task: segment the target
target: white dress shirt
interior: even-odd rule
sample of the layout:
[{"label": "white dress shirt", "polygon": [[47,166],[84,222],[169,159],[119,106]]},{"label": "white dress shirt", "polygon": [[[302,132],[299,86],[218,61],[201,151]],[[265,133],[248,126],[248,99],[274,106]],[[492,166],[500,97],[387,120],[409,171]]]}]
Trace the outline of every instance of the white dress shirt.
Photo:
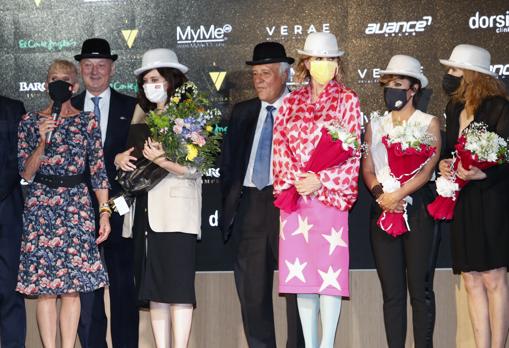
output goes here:
[{"label": "white dress shirt", "polygon": [[[110,102],[111,92],[109,87],[105,90],[101,94],[97,96],[102,98],[99,101],[99,106],[101,114],[100,121],[100,126],[102,142],[102,145],[104,145],[106,134],[108,122]],[[87,89],[85,96],[84,107],[84,111],[93,112],[94,110],[94,103],[92,99],[94,96]]]},{"label": "white dress shirt", "polygon": [[[278,100],[271,104],[264,101],[262,101],[255,132],[249,160],[244,180],[243,185],[249,187],[257,187],[252,181],[252,176],[254,163],[261,133],[267,114],[266,106],[270,105],[274,106],[273,117],[275,121],[275,119],[283,101],[283,98],[290,92],[285,88],[283,93]],[[269,185],[272,185],[274,180],[273,175],[273,168],[272,159],[273,155],[271,151],[270,172]]]}]

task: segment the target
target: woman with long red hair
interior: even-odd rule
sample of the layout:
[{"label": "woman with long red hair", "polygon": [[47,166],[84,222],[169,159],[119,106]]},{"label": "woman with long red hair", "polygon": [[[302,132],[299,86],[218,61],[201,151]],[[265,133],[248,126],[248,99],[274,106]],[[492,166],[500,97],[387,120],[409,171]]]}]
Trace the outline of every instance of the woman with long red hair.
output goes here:
[{"label": "woman with long red hair", "polygon": [[[505,209],[509,204],[509,164],[499,165],[483,170],[473,166],[469,169],[464,168],[460,162],[455,174],[452,170],[452,158],[444,158],[439,165],[441,175],[448,177],[454,175],[469,182],[459,193],[454,213],[454,218],[451,228],[453,269],[454,273],[462,275],[467,292],[470,316],[472,323],[477,347],[505,347],[509,325],[509,290],[507,280],[507,270],[509,263],[509,215]],[[480,47],[462,44],[455,47],[449,59],[439,61],[449,69],[443,80],[443,89],[451,97],[446,109],[446,143],[445,156],[450,157],[458,138],[472,122],[481,122],[487,125],[487,130],[493,132],[506,139],[509,137],[509,102],[503,86],[490,70],[490,52]]]}]

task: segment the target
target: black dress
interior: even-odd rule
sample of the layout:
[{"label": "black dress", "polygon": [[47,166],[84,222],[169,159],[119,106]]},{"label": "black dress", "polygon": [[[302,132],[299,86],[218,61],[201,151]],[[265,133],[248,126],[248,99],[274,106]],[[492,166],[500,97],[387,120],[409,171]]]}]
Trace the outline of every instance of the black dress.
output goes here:
[{"label": "black dress", "polygon": [[[476,271],[481,272],[503,267],[508,267],[509,263],[509,163],[492,167],[484,171],[487,175],[487,179],[470,181],[460,192],[454,213],[454,219],[451,226],[451,243],[453,266],[454,273]],[[489,97],[482,102],[474,116],[474,122],[482,122],[487,125],[489,131],[494,131],[504,138],[509,138],[509,101],[502,97]],[[446,109],[446,148],[442,157],[450,158],[458,138],[459,126],[459,116],[464,107],[463,104],[449,102]]]},{"label": "black dress", "polygon": [[[138,297],[141,304],[150,301],[166,303],[191,304],[196,305],[195,292],[195,259],[196,235],[174,231],[162,232],[154,232],[149,225],[147,209],[148,194],[143,194],[136,197],[134,222],[133,227],[133,234],[135,249],[135,280]],[[150,132],[146,124],[134,124],[130,126],[128,141],[128,147],[134,147],[133,156],[137,158],[143,157],[142,151],[144,142],[149,136]]]}]

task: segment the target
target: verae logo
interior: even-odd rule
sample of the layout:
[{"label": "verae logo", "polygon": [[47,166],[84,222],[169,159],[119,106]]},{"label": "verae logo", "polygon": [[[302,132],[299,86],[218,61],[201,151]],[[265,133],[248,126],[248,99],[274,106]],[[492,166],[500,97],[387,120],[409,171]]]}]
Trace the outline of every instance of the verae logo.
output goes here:
[{"label": "verae logo", "polygon": [[383,69],[377,68],[370,68],[372,69],[364,68],[360,68],[358,69],[357,70],[358,78],[357,83],[363,84],[378,83],[380,78],[380,71]]},{"label": "verae logo", "polygon": [[324,23],[316,26],[312,24],[308,25],[297,24],[291,25],[283,24],[285,25],[280,25],[266,26],[265,28],[268,35],[267,40],[278,39],[295,38],[305,36],[308,34],[313,33],[319,31],[326,32],[330,32],[330,23]]}]

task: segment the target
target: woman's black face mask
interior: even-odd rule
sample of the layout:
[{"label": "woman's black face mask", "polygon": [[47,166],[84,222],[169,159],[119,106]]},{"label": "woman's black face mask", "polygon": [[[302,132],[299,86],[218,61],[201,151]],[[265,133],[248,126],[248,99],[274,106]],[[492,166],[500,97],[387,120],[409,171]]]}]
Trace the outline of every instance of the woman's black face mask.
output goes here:
[{"label": "woman's black face mask", "polygon": [[71,84],[65,81],[61,80],[56,80],[48,83],[48,90],[50,98],[55,102],[59,103],[63,103],[70,99],[73,93]]},{"label": "woman's black face mask", "polygon": [[410,89],[401,89],[397,88],[385,87],[384,90],[384,98],[386,106],[388,111],[398,111],[402,109],[408,102],[410,98],[407,98],[407,91]]},{"label": "woman's black face mask", "polygon": [[442,87],[445,92],[448,96],[451,96],[459,87],[461,83],[463,77],[459,77],[446,73],[443,77],[442,83]]}]

